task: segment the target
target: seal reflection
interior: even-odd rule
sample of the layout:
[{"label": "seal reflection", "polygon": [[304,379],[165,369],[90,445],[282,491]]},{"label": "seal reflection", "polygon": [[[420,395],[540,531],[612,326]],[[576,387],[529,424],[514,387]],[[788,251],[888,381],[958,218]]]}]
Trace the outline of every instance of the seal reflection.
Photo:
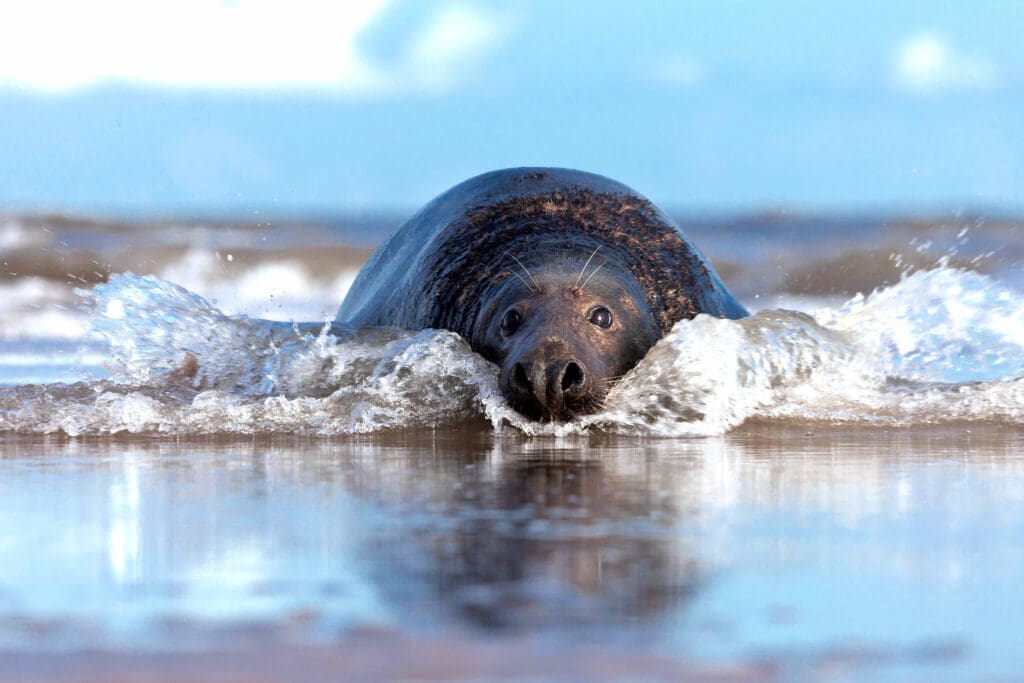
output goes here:
[{"label": "seal reflection", "polygon": [[470,625],[491,629],[548,627],[570,625],[605,625],[622,621],[647,621],[664,610],[677,610],[693,591],[698,574],[697,561],[662,534],[647,535],[641,529],[652,520],[674,518],[678,513],[669,502],[621,495],[623,481],[607,471],[603,463],[552,451],[500,464],[494,473],[471,467],[470,474],[453,501],[460,509],[456,526],[427,537],[422,542],[432,584],[440,601]]},{"label": "seal reflection", "polygon": [[[629,625],[631,635],[685,610],[703,574],[695,548],[677,528],[690,517],[692,506],[658,490],[685,490],[676,472],[680,462],[660,464],[635,447],[593,448],[586,439],[558,443],[497,438],[488,430],[400,433],[341,441],[282,438],[256,442],[82,441],[60,445],[61,467],[74,467],[77,477],[53,479],[52,447],[28,444],[16,485],[9,486],[5,509],[21,511],[8,531],[22,547],[33,548],[28,539],[50,538],[58,520],[67,528],[60,541],[41,544],[0,572],[0,580],[16,586],[29,614],[55,603],[89,615],[100,631],[55,627],[52,633],[86,647],[90,633],[120,633],[131,642],[160,646],[170,636],[180,645],[217,642],[280,629],[313,640],[365,625],[389,624],[407,631],[457,629],[571,633]],[[34,503],[43,487],[53,502],[43,510]],[[80,578],[88,576],[90,589],[83,595]]]}]

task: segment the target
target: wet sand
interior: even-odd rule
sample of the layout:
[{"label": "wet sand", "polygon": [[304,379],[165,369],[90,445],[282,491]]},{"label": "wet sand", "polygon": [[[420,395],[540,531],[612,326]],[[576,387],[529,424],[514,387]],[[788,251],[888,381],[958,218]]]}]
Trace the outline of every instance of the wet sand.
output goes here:
[{"label": "wet sand", "polygon": [[248,439],[0,437],[0,681],[370,680],[477,681],[1017,680],[1024,672],[1019,636],[1024,604],[1024,430],[979,424],[883,430],[749,424],[723,437],[686,440],[592,437],[555,440],[496,434],[480,424],[452,430],[394,432],[349,439],[252,438]]},{"label": "wet sand", "polygon": [[377,683],[387,681],[468,682],[491,681],[657,681],[685,683],[741,683],[777,680],[775,669],[771,664],[756,664],[737,668],[698,666],[676,658],[578,645],[555,646],[529,638],[473,639],[457,636],[413,639],[390,631],[354,634],[338,645],[314,647],[272,643],[264,647],[180,653],[89,652],[45,657],[6,654],[0,680],[55,683],[88,681],[129,682],[241,681],[252,682],[277,681]]}]

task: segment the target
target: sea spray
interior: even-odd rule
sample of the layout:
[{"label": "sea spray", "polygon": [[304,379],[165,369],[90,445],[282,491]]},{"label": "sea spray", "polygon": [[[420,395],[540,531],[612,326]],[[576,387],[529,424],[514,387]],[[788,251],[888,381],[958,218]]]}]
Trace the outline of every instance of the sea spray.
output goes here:
[{"label": "sea spray", "polygon": [[442,330],[403,331],[394,329],[342,330],[324,324],[296,325],[225,315],[199,296],[157,278],[120,274],[90,293],[94,329],[109,342],[115,363],[113,379],[69,385],[41,385],[0,390],[0,430],[69,434],[136,433],[204,434],[277,432],[318,435],[376,432],[384,429],[446,425],[484,418],[500,431],[555,435],[593,431],[665,436],[721,434],[753,418],[792,422],[904,426],[958,421],[1024,424],[1024,308],[1017,293],[985,275],[943,267],[907,275],[897,284],[814,314],[783,310],[763,311],[737,322],[704,316],[678,323],[609,393],[603,410],[570,423],[537,423],[521,417],[504,402],[497,387],[497,367],[476,355],[458,335]]}]

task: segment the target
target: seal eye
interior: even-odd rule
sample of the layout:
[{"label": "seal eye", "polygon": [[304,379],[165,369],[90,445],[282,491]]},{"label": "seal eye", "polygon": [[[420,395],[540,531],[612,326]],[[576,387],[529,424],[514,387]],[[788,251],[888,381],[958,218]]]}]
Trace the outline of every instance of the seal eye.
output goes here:
[{"label": "seal eye", "polygon": [[612,315],[609,309],[602,306],[598,306],[591,310],[588,316],[589,322],[601,328],[609,328],[612,323]]},{"label": "seal eye", "polygon": [[522,315],[517,310],[513,309],[507,312],[502,320],[501,327],[502,331],[508,334],[512,334],[518,328],[522,321]]}]

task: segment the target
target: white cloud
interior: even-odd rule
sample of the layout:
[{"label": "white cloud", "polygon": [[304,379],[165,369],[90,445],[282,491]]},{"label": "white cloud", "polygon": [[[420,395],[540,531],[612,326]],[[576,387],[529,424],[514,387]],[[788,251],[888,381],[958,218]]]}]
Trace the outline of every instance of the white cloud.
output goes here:
[{"label": "white cloud", "polygon": [[446,90],[471,75],[474,68],[488,54],[505,42],[511,31],[511,18],[490,13],[466,6],[457,7],[453,6],[442,10],[410,44],[406,53],[404,78],[409,82],[434,90]]},{"label": "white cloud", "polygon": [[439,93],[447,91],[474,77],[486,60],[506,42],[513,32],[514,17],[506,13],[500,13],[465,4],[443,6],[420,26],[413,37],[399,52],[399,59],[385,68],[374,69],[377,89],[382,92],[420,92]]},{"label": "white cloud", "polygon": [[453,86],[507,35],[497,16],[467,7],[443,7],[405,49],[406,58],[393,68],[382,69],[357,51],[356,38],[386,8],[387,0],[239,0],[230,3],[213,0],[178,0],[174,2],[141,2],[137,0],[37,0],[0,3],[0,84],[49,91],[63,91],[113,81],[175,87],[323,89],[344,93],[371,94],[410,90],[438,90]]},{"label": "white cloud", "polygon": [[703,68],[696,60],[676,55],[665,57],[655,63],[650,71],[651,78],[657,82],[676,86],[691,87],[697,85],[704,80],[705,73]]},{"label": "white cloud", "polygon": [[926,95],[958,90],[989,90],[1000,86],[1000,75],[994,63],[984,56],[960,52],[951,47],[941,35],[928,33],[921,33],[908,38],[899,45],[895,53],[893,63],[893,81],[896,87],[907,92]]}]

